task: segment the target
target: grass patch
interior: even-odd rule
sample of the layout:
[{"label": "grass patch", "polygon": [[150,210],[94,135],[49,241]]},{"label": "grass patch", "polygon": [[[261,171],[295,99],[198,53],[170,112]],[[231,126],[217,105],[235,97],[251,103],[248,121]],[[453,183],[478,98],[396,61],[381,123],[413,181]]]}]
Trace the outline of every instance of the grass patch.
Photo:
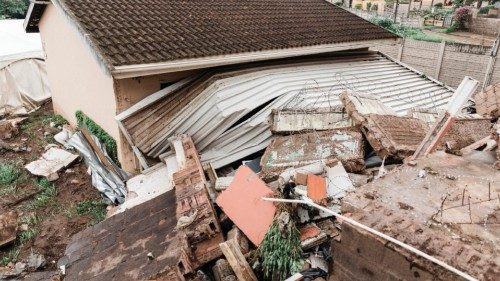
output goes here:
[{"label": "grass patch", "polygon": [[12,162],[0,162],[0,195],[11,194],[16,192],[16,186],[22,178],[22,171],[18,168],[16,164]]},{"label": "grass patch", "polygon": [[31,214],[33,215],[21,217],[19,220],[20,225],[21,224],[25,224],[29,226],[33,226],[38,224],[41,220],[36,214]]},{"label": "grass patch", "polygon": [[51,125],[52,122],[54,127],[58,127],[68,123],[68,122],[65,118],[60,115],[56,114],[50,114],[42,117],[42,124],[47,125]]},{"label": "grass patch", "polygon": [[57,205],[57,202],[53,202],[53,196],[54,198],[57,194],[57,190],[54,184],[53,184],[46,179],[44,178],[35,183],[41,191],[41,193],[35,196],[35,198],[27,205],[27,209],[30,210],[35,209],[49,205],[51,203],[53,203],[53,207]]},{"label": "grass patch", "polygon": [[24,231],[21,232],[18,236],[18,240],[21,245],[32,240],[37,234],[38,232],[37,230],[33,228],[29,228],[28,230]]},{"label": "grass patch", "polygon": [[87,216],[91,218],[91,224],[93,225],[98,223],[102,221],[106,218],[107,210],[107,205],[100,200],[86,200],[79,202],[64,211],[67,217],[72,218],[78,216]]},{"label": "grass patch", "polygon": [[416,40],[423,41],[440,43],[446,39],[437,35],[430,35],[425,33],[422,29],[418,28],[408,27],[399,25],[393,23],[391,19],[385,18],[376,18],[372,19],[373,23],[390,31],[398,35],[398,36],[410,38]]},{"label": "grass patch", "polygon": [[20,249],[16,248],[16,249],[11,250],[4,255],[0,261],[0,266],[6,266],[11,262],[16,262],[18,258],[20,253]]}]

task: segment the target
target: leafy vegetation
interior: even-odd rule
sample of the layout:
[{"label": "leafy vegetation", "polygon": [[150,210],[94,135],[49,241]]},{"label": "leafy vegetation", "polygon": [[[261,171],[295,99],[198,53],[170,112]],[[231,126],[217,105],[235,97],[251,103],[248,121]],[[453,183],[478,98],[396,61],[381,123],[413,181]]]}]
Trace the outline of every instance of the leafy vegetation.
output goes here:
[{"label": "leafy vegetation", "polygon": [[407,37],[415,40],[433,42],[442,42],[443,38],[439,36],[426,34],[421,29],[394,24],[392,20],[387,18],[375,18],[371,21],[379,26],[380,26],[402,37]]},{"label": "leafy vegetation", "polygon": [[6,266],[11,262],[16,262],[20,253],[20,251],[17,247],[16,249],[13,249],[5,254],[0,261],[0,265],[1,267]]},{"label": "leafy vegetation", "polygon": [[31,241],[37,234],[38,233],[37,230],[33,228],[28,228],[30,229],[21,232],[18,236],[18,240],[20,244],[24,244],[27,242]]},{"label": "leafy vegetation", "polygon": [[[37,195],[35,197],[32,202],[28,203],[27,209],[35,209],[49,205],[49,203],[51,203],[53,196],[54,198],[57,194],[57,190],[54,184],[53,184],[46,179],[44,178],[40,180],[36,183],[36,184],[41,192]],[[56,203],[52,202],[55,207]]]},{"label": "leafy vegetation", "polygon": [[480,8],[478,12],[480,14],[488,14],[489,10],[495,7],[494,5],[486,5],[488,6],[482,7]]},{"label": "leafy vegetation", "polygon": [[0,3],[0,19],[23,19],[25,16],[28,9],[29,4],[30,0],[1,0]]},{"label": "leafy vegetation", "polygon": [[300,234],[294,222],[290,219],[286,224],[283,229],[280,229],[280,224],[276,218],[269,230],[266,234],[262,243],[259,249],[259,255],[263,261],[263,266],[265,278],[269,280],[284,280],[289,276],[294,274],[300,271],[303,262],[302,257],[302,251],[300,241]]},{"label": "leafy vegetation", "polygon": [[0,195],[15,193],[17,184],[21,181],[21,177],[22,173],[15,163],[11,162],[0,162]]},{"label": "leafy vegetation", "polygon": [[116,164],[119,164],[117,150],[117,145],[115,140],[103,129],[96,123],[82,112],[80,110],[75,113],[77,121],[79,127],[84,127],[88,129],[90,133],[91,133],[97,137],[101,143],[103,143],[107,153]]},{"label": "leafy vegetation", "polygon": [[84,200],[71,207],[65,211],[66,215],[71,218],[77,216],[87,216],[91,218],[91,224],[93,225],[98,223],[104,220],[107,212],[106,207],[108,206],[99,200]]}]

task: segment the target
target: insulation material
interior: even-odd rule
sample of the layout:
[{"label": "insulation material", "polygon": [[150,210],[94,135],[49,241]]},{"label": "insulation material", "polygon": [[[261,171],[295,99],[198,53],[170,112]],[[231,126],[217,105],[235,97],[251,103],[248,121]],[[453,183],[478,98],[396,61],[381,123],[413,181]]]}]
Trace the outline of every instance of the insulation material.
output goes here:
[{"label": "insulation material", "polygon": [[25,114],[34,110],[39,107],[41,103],[50,98],[51,94],[50,92],[42,48],[39,34],[26,34],[23,28],[23,20],[2,20],[0,23],[0,48],[0,115],[13,114],[11,115]]},{"label": "insulation material", "polygon": [[137,147],[151,158],[172,150],[168,143],[168,138],[177,134],[185,133],[191,136],[200,152],[202,162],[211,164],[217,169],[264,149],[269,145],[273,138],[268,121],[273,110],[282,110],[298,111],[331,110],[340,105],[339,94],[348,89],[353,89],[360,93],[367,93],[377,96],[384,104],[401,115],[413,107],[436,108],[445,106],[453,93],[451,89],[434,81],[424,78],[419,74],[377,53],[368,52],[352,55],[317,59],[297,60],[292,64],[264,63],[257,66],[214,71],[195,77],[188,81],[184,80],[147,98],[137,106],[120,114],[117,119],[121,121]]},{"label": "insulation material", "polygon": [[266,150],[261,160],[262,172],[262,176],[269,177],[280,173],[286,169],[292,167],[298,167],[317,162],[321,162],[338,159],[342,162],[346,169],[352,172],[361,170],[364,166],[364,149],[362,135],[357,131],[351,128],[317,132],[276,137]]},{"label": "insulation material", "polygon": [[[129,176],[111,160],[104,149],[101,150],[113,165],[114,169],[113,171],[107,169],[96,154],[81,132],[77,132],[68,140],[68,144],[77,150],[81,154],[91,171],[92,181],[92,185],[104,195],[112,204],[120,204],[124,202],[126,193],[125,186],[125,181]],[[102,144],[93,136],[92,136],[95,142],[102,148]]]},{"label": "insulation material", "polygon": [[242,165],[236,172],[234,179],[228,188],[219,195],[216,202],[224,212],[249,239],[256,246],[260,245],[264,237],[272,223],[276,210],[276,208],[273,203],[262,200],[263,197],[271,196],[273,192],[249,167]]}]

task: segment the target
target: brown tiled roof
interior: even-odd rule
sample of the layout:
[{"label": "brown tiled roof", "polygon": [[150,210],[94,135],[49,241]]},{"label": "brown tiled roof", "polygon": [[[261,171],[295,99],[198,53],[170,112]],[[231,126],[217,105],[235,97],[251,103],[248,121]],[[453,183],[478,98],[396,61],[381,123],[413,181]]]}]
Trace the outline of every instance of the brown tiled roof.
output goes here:
[{"label": "brown tiled roof", "polygon": [[323,0],[188,0],[184,1],[168,0],[59,0],[64,8],[90,36],[90,40],[109,65],[116,66],[164,62],[182,59],[195,58],[267,50],[273,50],[317,45],[377,39],[395,38],[395,35]]}]

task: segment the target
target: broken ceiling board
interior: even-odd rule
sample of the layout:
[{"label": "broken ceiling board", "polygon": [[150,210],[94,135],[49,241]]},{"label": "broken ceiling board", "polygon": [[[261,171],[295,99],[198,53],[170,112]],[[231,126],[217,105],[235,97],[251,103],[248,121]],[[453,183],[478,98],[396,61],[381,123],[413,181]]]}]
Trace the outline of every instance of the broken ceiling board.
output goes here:
[{"label": "broken ceiling board", "polygon": [[0,215],[0,247],[8,244],[16,240],[18,227],[18,216],[17,212],[13,211],[8,211],[10,212],[2,212]]},{"label": "broken ceiling board", "polygon": [[[131,136],[132,142],[146,155],[156,157],[170,150],[168,139],[172,136],[184,133],[191,135],[204,163],[212,163],[215,169],[222,167],[266,148],[273,139],[267,121],[273,109],[297,109],[306,110],[331,109],[341,104],[337,96],[347,88],[375,95],[401,115],[413,107],[433,108],[445,106],[452,94],[452,89],[424,78],[419,74],[380,54],[369,52],[355,54],[313,59],[294,60],[294,63],[263,63],[256,66],[234,67],[222,68],[193,80],[135,112],[128,112],[123,121],[124,126]],[[290,106],[292,100],[297,102]]]},{"label": "broken ceiling board", "polygon": [[78,155],[75,155],[62,149],[52,147],[40,157],[40,159],[34,161],[26,165],[25,168],[31,173],[35,175],[47,177],[52,174],[57,173],[61,169],[68,166],[78,158]]},{"label": "broken ceiling board", "polygon": [[426,135],[429,129],[428,125],[423,121],[415,118],[407,117],[401,117],[390,115],[383,115],[369,114],[364,116],[366,120],[362,127],[363,132],[371,146],[379,157],[382,158],[387,157],[401,160],[413,154]]},{"label": "broken ceiling board", "polygon": [[328,130],[353,126],[352,122],[339,106],[339,109],[309,110],[303,110],[299,109],[295,110],[273,110],[271,116],[271,131],[278,134],[283,133],[302,132],[316,130]]},{"label": "broken ceiling board", "polygon": [[261,174],[266,177],[279,174],[288,168],[293,167],[298,167],[317,162],[326,161],[330,161],[336,159],[340,160],[347,170],[352,171],[359,171],[363,169],[364,165],[364,151],[363,138],[361,134],[353,128],[345,128],[333,130],[290,135],[288,136],[277,136],[265,151],[261,161],[262,170]]},{"label": "broken ceiling board", "polygon": [[[176,217],[172,215],[176,208],[174,191],[169,191],[157,197],[109,218],[74,235],[69,244],[61,261],[65,266],[66,273],[65,280],[147,280],[161,273],[173,275],[177,278],[168,280],[183,280],[182,274],[178,271],[177,265],[181,257],[182,234],[174,231],[176,224]],[[153,255],[154,260],[148,260],[149,252]]]},{"label": "broken ceiling board", "polygon": [[490,116],[494,118],[500,117],[500,82],[489,86],[482,91],[477,93],[474,97],[475,105],[476,110],[478,114]]},{"label": "broken ceiling board", "polygon": [[262,197],[271,196],[274,192],[248,167],[242,164],[238,169],[230,186],[217,197],[216,204],[221,207],[224,212],[234,223],[249,239],[255,245],[260,245],[272,222],[276,211],[276,208],[273,203],[262,200]]},{"label": "broken ceiling board", "polygon": [[453,151],[457,151],[470,145],[490,135],[492,126],[491,119],[487,118],[473,118],[457,118],[451,126],[450,130],[446,133],[442,140],[441,144],[446,144],[447,148]]},{"label": "broken ceiling board", "polygon": [[[500,198],[500,173],[488,165],[441,152],[436,152],[418,160],[416,166],[403,165],[390,173],[359,188],[342,199],[342,213],[359,222],[433,255],[438,259],[473,276],[479,280],[496,280],[500,272],[500,261],[497,256],[500,243]],[[411,280],[415,271],[408,268],[418,268],[420,276],[426,280],[454,280],[459,278],[447,270],[398,247],[387,247],[387,242],[348,224],[342,224],[342,241],[333,247],[339,251],[334,251],[334,268],[348,268],[359,274],[359,267],[368,264],[384,264],[384,273],[376,268],[375,275],[395,274],[394,278],[381,278],[376,280]],[[421,178],[416,175],[425,168],[434,171]],[[347,253],[356,253],[356,249],[361,250],[349,260]]]},{"label": "broken ceiling board", "polygon": [[343,198],[346,194],[354,189],[354,186],[348,174],[344,168],[341,162],[338,162],[332,165],[327,165],[325,169],[327,176],[327,191],[328,197],[338,199]]}]

